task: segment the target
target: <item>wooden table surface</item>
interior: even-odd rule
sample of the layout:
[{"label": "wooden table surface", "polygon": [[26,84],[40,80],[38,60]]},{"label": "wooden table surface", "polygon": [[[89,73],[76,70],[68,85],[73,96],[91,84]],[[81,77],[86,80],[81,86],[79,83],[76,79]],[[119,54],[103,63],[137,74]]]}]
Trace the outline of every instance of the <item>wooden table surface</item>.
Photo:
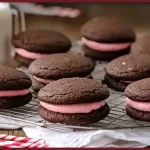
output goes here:
[{"label": "wooden table surface", "polygon": [[5,130],[1,129],[0,132],[0,134],[5,134],[18,136],[22,137],[26,137],[26,135],[22,129],[13,130],[9,130],[3,129]]}]

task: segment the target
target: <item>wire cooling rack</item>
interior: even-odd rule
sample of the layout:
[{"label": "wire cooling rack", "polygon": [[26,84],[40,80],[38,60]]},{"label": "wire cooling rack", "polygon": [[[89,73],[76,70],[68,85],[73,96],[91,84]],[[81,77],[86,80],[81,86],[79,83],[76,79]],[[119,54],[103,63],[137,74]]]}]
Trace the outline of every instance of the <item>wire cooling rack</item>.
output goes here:
[{"label": "wire cooling rack", "polygon": [[[114,129],[131,128],[150,127],[150,123],[141,121],[137,121],[130,118],[126,115],[125,106],[126,108],[125,98],[123,93],[121,92],[116,91],[112,89],[108,89],[110,90],[110,97],[106,100],[111,109],[109,114],[105,119],[100,121],[96,123],[91,124],[87,126],[82,127],[80,126],[72,126],[68,125],[56,124],[46,122],[41,118],[38,115],[37,111],[39,104],[39,102],[37,98],[37,94],[33,92],[32,91],[33,97],[32,101],[28,104],[24,106],[21,107],[8,110],[2,109],[4,110],[0,110],[0,117],[2,117],[12,119],[18,121],[24,122],[28,124],[33,125],[42,126],[50,128],[56,128],[65,127],[77,129]],[[101,82],[104,79],[105,69],[107,62],[104,62],[100,61],[102,62],[97,62],[95,69],[92,74],[94,78]],[[27,70],[23,68],[19,68],[19,69],[25,71],[27,74]]]}]

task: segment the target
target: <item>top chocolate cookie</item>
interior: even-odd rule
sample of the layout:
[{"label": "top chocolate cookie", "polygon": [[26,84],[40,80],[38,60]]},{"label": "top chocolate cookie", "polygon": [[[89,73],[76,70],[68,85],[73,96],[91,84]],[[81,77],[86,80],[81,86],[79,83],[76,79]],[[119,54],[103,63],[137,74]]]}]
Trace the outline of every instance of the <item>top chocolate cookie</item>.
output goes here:
[{"label": "top chocolate cookie", "polygon": [[39,100],[47,103],[54,104],[74,104],[83,103],[98,102],[103,100],[109,97],[109,92],[107,88],[99,82],[95,80],[91,79],[84,78],[80,78],[74,77],[76,78],[66,78],[55,81],[49,84],[42,88],[38,94],[38,96]]},{"label": "top chocolate cookie", "polygon": [[150,78],[146,78],[146,79],[139,80],[135,82],[132,82],[134,83],[128,85],[125,91],[125,96],[134,101],[146,102],[150,102]]},{"label": "top chocolate cookie", "polygon": [[40,59],[38,59],[32,62],[29,67],[29,70],[31,74],[44,79],[57,79],[71,77],[85,77],[89,75],[93,70],[95,66],[95,63],[90,58],[75,54],[67,53],[65,54],[55,54],[44,57]]},{"label": "top chocolate cookie", "polygon": [[90,40],[91,40],[104,43],[118,43],[123,42],[121,43],[127,42],[131,42],[135,41],[135,34],[132,28],[127,25],[121,21],[117,19],[108,17],[98,17],[94,18],[85,24],[83,26],[81,29],[81,35],[86,38]]},{"label": "top chocolate cookie", "polygon": [[0,67],[0,90],[19,90],[29,88],[32,84],[31,79],[23,72],[16,70],[17,69],[1,66]]},{"label": "top chocolate cookie", "polygon": [[113,60],[109,63],[108,64],[106,68],[106,73],[110,76],[116,79],[120,79],[124,81],[128,80],[129,81],[133,81],[148,77],[150,77],[150,64],[149,57],[146,55],[135,55],[132,54],[128,55],[122,56],[118,58]]},{"label": "top chocolate cookie", "polygon": [[63,34],[56,31],[48,30],[27,30],[29,31],[22,32],[17,35],[14,36],[12,40],[12,44],[17,48],[22,48],[30,52],[41,53],[45,53],[49,54],[54,53],[59,53],[68,51],[71,47],[71,43],[69,39],[64,35]]}]

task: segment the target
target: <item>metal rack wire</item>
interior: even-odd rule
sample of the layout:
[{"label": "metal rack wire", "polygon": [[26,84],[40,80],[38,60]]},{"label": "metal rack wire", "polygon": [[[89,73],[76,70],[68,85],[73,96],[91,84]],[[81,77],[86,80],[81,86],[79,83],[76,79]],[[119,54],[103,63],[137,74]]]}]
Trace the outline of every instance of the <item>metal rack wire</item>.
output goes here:
[{"label": "metal rack wire", "polygon": [[[105,119],[100,121],[101,122],[94,123],[87,126],[82,127],[80,126],[72,126],[68,125],[56,124],[46,122],[41,118],[38,115],[37,111],[39,103],[38,99],[37,98],[37,94],[33,92],[32,91],[33,97],[32,101],[28,104],[24,106],[21,107],[8,110],[0,110],[0,117],[8,118],[11,119],[19,121],[28,123],[29,124],[40,126],[46,126],[49,128],[67,127],[68,128],[88,129],[112,129],[131,128],[150,127],[150,125],[148,122],[138,121],[132,119],[127,116],[126,113],[125,108],[126,106],[124,94],[121,92],[116,91],[112,89],[108,89],[110,90],[110,97],[106,100],[109,105],[111,109],[110,113],[109,114]],[[99,81],[101,82],[103,80],[105,72],[105,69],[107,62],[104,62],[100,61],[102,62],[97,62],[95,69],[93,72],[93,77]],[[20,68],[18,69],[25,71],[27,74],[27,70],[25,70],[25,68]]]}]

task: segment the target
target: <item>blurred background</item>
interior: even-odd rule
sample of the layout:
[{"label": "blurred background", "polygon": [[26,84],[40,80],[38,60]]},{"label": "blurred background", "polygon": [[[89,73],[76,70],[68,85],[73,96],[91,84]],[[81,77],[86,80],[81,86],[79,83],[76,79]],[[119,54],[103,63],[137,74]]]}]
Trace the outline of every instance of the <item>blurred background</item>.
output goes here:
[{"label": "blurred background", "polygon": [[[139,33],[148,31],[150,27],[150,16],[149,18],[150,10],[150,4],[134,3],[81,3],[73,3],[75,4],[69,3],[65,4],[53,3],[36,3],[34,9],[32,9],[31,5],[35,5],[31,3],[30,6],[24,3],[15,3],[14,5],[18,6],[21,9],[26,13],[25,17],[26,21],[26,28],[29,29],[37,28],[55,29],[60,31],[68,35],[72,40],[76,40],[80,38],[80,28],[85,22],[93,17],[98,16],[111,16],[119,18],[130,25]],[[49,8],[49,9],[54,6],[59,6],[65,8],[72,8],[73,10],[78,9],[81,13],[72,18],[71,18],[64,16],[50,16],[52,15],[47,12],[44,16],[44,12]],[[43,12],[39,10],[44,9],[43,10]],[[35,11],[36,7],[38,9]],[[35,13],[37,12],[39,11],[39,13]],[[41,9],[40,8],[41,5]]]},{"label": "blurred background", "polygon": [[134,3],[77,3],[0,3],[0,28],[1,32],[0,37],[0,63],[4,63],[4,64],[8,63],[12,65],[12,61],[11,57],[13,53],[11,46],[11,39],[13,35],[18,33],[18,32],[30,29],[50,29],[59,31],[63,33],[69,37],[72,41],[76,41],[80,39],[80,29],[82,25],[90,19],[96,16],[109,16],[116,17],[120,19],[128,24],[133,27],[137,34],[138,35],[144,34],[149,31],[150,27],[150,16],[149,18],[150,10],[150,4]]}]

